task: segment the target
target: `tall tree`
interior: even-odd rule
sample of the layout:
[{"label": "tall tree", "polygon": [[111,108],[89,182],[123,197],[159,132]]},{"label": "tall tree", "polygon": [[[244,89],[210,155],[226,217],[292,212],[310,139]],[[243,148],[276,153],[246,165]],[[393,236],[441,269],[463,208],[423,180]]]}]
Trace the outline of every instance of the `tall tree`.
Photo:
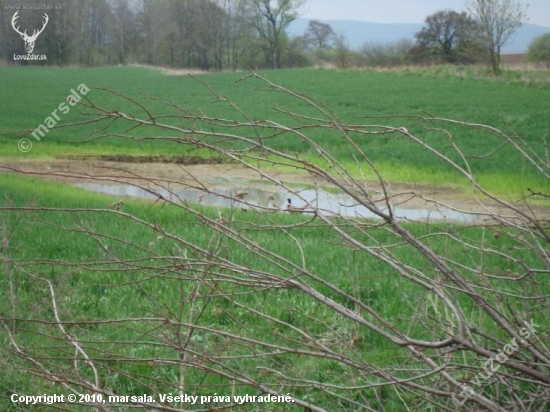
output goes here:
[{"label": "tall tree", "polygon": [[247,16],[251,8],[249,0],[217,0],[217,5],[225,12],[225,17],[223,29],[224,41],[223,45],[225,50],[224,53],[225,66],[235,70],[238,68],[241,61],[246,53],[251,53],[250,46],[253,41],[254,33],[253,28],[247,20]]},{"label": "tall tree", "polygon": [[281,56],[286,33],[285,31],[289,24],[298,17],[298,11],[305,2],[305,0],[251,0],[255,13],[252,19],[252,24],[255,28],[259,36],[266,64],[270,67],[276,69],[280,67]]},{"label": "tall tree", "polygon": [[323,23],[317,20],[311,20],[309,23],[304,35],[307,47],[310,49],[325,49],[330,48],[333,46],[336,39],[336,35],[330,24]]},{"label": "tall tree", "polygon": [[211,1],[197,0],[192,0],[189,5],[192,11],[193,19],[188,19],[187,26],[189,30],[188,32],[191,36],[190,45],[194,54],[195,64],[199,68],[207,70],[213,68],[220,70],[223,62],[222,51],[224,39],[223,32],[224,21],[225,15],[223,11],[218,5]]},{"label": "tall tree", "polygon": [[44,43],[46,47],[47,63],[52,64],[60,65],[69,63],[70,54],[75,45],[74,44],[71,37],[71,19],[68,11],[69,9],[67,0],[60,0],[55,4],[64,8],[60,9],[48,10],[49,19],[47,31],[44,32]]},{"label": "tall tree", "polygon": [[133,12],[132,11],[128,0],[111,0],[112,18],[111,28],[113,43],[113,47],[119,64],[124,64],[133,39],[136,32],[136,26]]},{"label": "tall tree", "polygon": [[141,0],[138,19],[141,36],[142,60],[143,61],[149,64],[154,64],[159,62],[159,46],[162,36],[162,32],[165,27],[166,23],[163,18],[169,14],[165,11],[168,7],[166,0],[160,0],[153,4],[148,0]]},{"label": "tall tree", "polygon": [[336,52],[336,61],[339,68],[344,69],[349,66],[349,59],[351,54],[349,44],[345,36],[341,31],[336,36],[334,47]]},{"label": "tall tree", "polygon": [[89,65],[93,65],[94,61],[93,54],[93,31],[91,18],[93,3],[88,0],[76,0],[71,8],[67,12],[70,16],[71,20],[70,22],[71,26],[70,30],[71,38],[71,43],[74,47],[73,61],[79,64]]},{"label": "tall tree", "polygon": [[548,68],[550,68],[550,33],[546,33],[539,36],[532,40],[528,47],[527,57],[528,61],[539,64],[543,64]]},{"label": "tall tree", "polygon": [[489,56],[493,73],[496,77],[500,75],[501,48],[507,43],[511,36],[527,19],[526,12],[526,6],[516,0],[466,0],[466,6],[479,25]]},{"label": "tall tree", "polygon": [[442,10],[428,16],[425,20],[425,25],[415,36],[417,40],[417,44],[427,57],[448,63],[459,63],[470,62],[474,60],[473,51],[481,46],[480,37],[475,35],[480,31],[474,19],[465,12],[459,13],[452,10]]}]

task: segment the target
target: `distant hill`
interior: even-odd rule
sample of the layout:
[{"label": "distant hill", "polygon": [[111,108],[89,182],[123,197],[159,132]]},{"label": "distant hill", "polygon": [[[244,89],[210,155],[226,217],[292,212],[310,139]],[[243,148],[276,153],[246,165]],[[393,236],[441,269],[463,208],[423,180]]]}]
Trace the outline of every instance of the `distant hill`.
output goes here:
[{"label": "distant hill", "polygon": [[[343,33],[348,41],[351,49],[359,49],[362,44],[368,42],[391,43],[403,38],[409,38],[414,40],[414,34],[420,30],[425,25],[421,23],[403,24],[398,23],[390,24],[381,24],[362,21],[344,20],[320,20],[324,23],[330,24],[334,31]],[[526,51],[529,44],[536,36],[545,33],[550,32],[550,27],[546,27],[530,24],[524,24],[515,34],[509,43],[503,49],[503,53],[521,53]],[[289,26],[289,34],[292,36],[302,35],[307,28],[310,19],[298,19]]]}]

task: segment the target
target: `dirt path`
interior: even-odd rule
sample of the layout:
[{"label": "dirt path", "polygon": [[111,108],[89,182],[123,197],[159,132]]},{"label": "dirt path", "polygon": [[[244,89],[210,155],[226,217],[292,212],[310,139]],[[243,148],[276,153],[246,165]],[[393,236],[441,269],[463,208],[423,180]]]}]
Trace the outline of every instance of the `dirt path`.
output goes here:
[{"label": "dirt path", "polygon": [[[153,188],[158,183],[173,188],[198,187],[203,184],[207,189],[222,188],[237,190],[246,190],[252,188],[277,192],[277,187],[258,173],[239,165],[221,164],[214,159],[205,159],[197,157],[174,157],[160,156],[138,157],[117,155],[115,156],[77,156],[58,158],[24,160],[11,158],[0,159],[0,171],[15,171],[36,176],[47,180],[71,184],[101,181],[106,184],[135,183]],[[462,190],[449,187],[389,183],[393,204],[402,208],[413,209],[417,208],[436,209],[438,204],[424,200],[430,199],[459,210],[471,212],[485,212],[484,207],[473,196],[469,196]],[[317,177],[307,174],[287,171],[269,170],[270,176],[292,187],[306,188],[316,186],[331,188],[328,184]],[[548,208],[538,206],[533,209],[545,216],[550,216]],[[365,182],[369,189],[377,190],[380,186],[375,182]],[[493,211],[499,208],[496,204],[489,202],[484,205],[489,205]]]}]

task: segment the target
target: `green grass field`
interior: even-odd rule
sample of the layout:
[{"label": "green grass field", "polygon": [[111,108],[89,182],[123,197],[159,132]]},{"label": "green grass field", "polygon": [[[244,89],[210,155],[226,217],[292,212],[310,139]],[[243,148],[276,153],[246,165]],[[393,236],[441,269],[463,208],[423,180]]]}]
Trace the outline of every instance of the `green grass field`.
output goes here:
[{"label": "green grass field", "polygon": [[[191,318],[197,327],[189,349],[198,354],[216,353],[235,358],[224,365],[276,387],[279,378],[261,373],[260,368],[271,368],[288,376],[303,377],[345,387],[363,379],[357,370],[330,359],[281,352],[268,355],[266,348],[208,332],[213,329],[251,339],[260,335],[265,343],[299,349],[303,343],[300,335],[288,329],[288,325],[306,331],[333,349],[348,354],[359,362],[390,366],[398,358],[407,354],[405,349],[398,350],[378,335],[334,313],[331,309],[293,289],[260,290],[237,286],[223,280],[223,274],[237,276],[228,269],[205,267],[203,254],[193,248],[185,249],[184,241],[255,271],[285,275],[284,267],[302,266],[301,252],[295,246],[298,241],[307,260],[304,269],[318,276],[319,282],[303,276],[303,281],[352,310],[359,310],[354,303],[320,282],[326,282],[358,299],[418,339],[437,339],[436,331],[428,329],[421,323],[411,324],[409,319],[420,316],[415,301],[430,297],[426,290],[405,280],[389,266],[382,265],[367,254],[357,253],[341,242],[332,230],[322,225],[312,224],[293,228],[285,234],[278,230],[257,230],[270,225],[286,226],[305,222],[309,218],[299,215],[279,214],[262,217],[249,213],[234,212],[231,228],[287,260],[279,270],[268,257],[262,258],[231,239],[220,236],[197,217],[178,208],[128,200],[122,211],[155,226],[148,226],[105,209],[115,198],[19,176],[11,175],[0,180],[0,190],[4,195],[4,205],[25,206],[31,199],[33,207],[79,209],[70,213],[59,211],[0,212],[0,219],[4,224],[4,256],[10,258],[4,265],[0,286],[5,298],[0,300],[0,315],[20,319],[10,325],[21,343],[52,369],[63,368],[63,356],[71,351],[54,325],[25,321],[25,319],[51,319],[52,308],[47,287],[29,274],[49,280],[55,288],[62,320],[84,323],[66,328],[76,335],[91,357],[96,358],[103,382],[116,393],[128,395],[166,391],[167,385],[176,385],[185,375],[186,391],[201,395],[232,393],[238,395],[254,391],[243,384],[231,389],[218,376],[172,365],[153,365],[148,359],[178,359],[179,332],[161,319],[186,322]],[[439,237],[442,228],[410,223],[406,228],[457,265],[472,265],[472,260],[500,274],[521,270],[517,263],[509,261],[503,266],[501,256],[465,253],[462,243]],[[10,358],[6,333],[0,336],[0,350],[4,347],[3,392],[6,400],[12,390],[31,393],[48,392],[48,385],[31,374],[20,375],[19,368],[27,367],[23,361]],[[360,240],[373,246],[388,245],[394,255],[411,266],[421,267],[427,277],[438,277],[437,272],[411,246],[401,243],[398,237],[381,227]],[[522,245],[508,237],[486,236],[484,228],[462,227],[456,232],[471,244],[482,242],[486,248],[517,248]],[[328,410],[362,410],[311,388],[297,386],[289,389],[293,396],[318,403]],[[500,334],[464,293],[457,300],[474,324],[494,331],[487,344]],[[402,410],[392,393],[382,391],[382,400],[376,398],[375,390],[351,391],[357,402],[383,403],[386,410]],[[190,305],[188,298],[200,276],[206,276],[202,298]],[[523,285],[492,280],[491,285],[506,287],[509,293],[524,294]],[[539,262],[527,250],[515,256],[536,267]],[[433,302],[426,315],[439,317],[444,306]],[[195,207],[196,211],[214,219],[217,215],[214,209]],[[544,309],[531,311],[530,316],[544,323]],[[251,351],[265,352],[265,357],[249,358],[245,355]],[[271,317],[272,321],[254,314],[251,309]],[[516,309],[522,310],[523,300],[516,298]],[[223,297],[236,292],[241,293],[230,300]],[[343,395],[349,391],[342,389],[334,392]],[[157,320],[134,321],[143,317]],[[166,231],[177,238],[163,236]],[[10,262],[19,262],[16,269]]]},{"label": "green grass field", "polygon": [[[427,128],[444,128],[453,133],[454,142],[468,156],[488,155],[482,159],[470,158],[471,168],[482,181],[500,193],[512,192],[521,195],[527,186],[542,191],[548,189],[546,179],[539,179],[523,158],[508,146],[493,153],[502,144],[502,140],[469,128],[435,122],[423,123],[403,117],[383,118],[397,115],[441,117],[488,125],[525,140],[539,155],[543,155],[542,137],[547,136],[550,126],[548,115],[550,108],[550,83],[523,81],[512,78],[497,80],[424,69],[391,72],[300,69],[264,73],[269,80],[293,91],[303,93],[327,104],[344,123],[403,126],[461,164],[460,159],[444,134]],[[106,87],[147,103],[154,113],[174,113],[171,109],[149,100],[146,96],[158,97],[197,112],[202,109],[207,115],[243,120],[241,115],[223,103],[213,103],[214,98],[204,86],[188,76],[167,76],[151,69],[127,67],[88,69],[50,68],[19,68],[1,67],[0,72],[0,86],[6,97],[0,103],[2,118],[0,125],[0,155],[33,157],[74,153],[189,154],[205,154],[195,148],[157,140],[131,141],[113,137],[84,143],[93,129],[89,127],[76,127],[51,130],[40,142],[35,142],[32,152],[21,154],[17,148],[17,141],[23,136],[6,133],[21,130],[33,130],[49,116],[73,89],[83,83],[90,87]],[[440,160],[415,144],[401,137],[350,135],[382,171],[386,179],[416,183],[461,184],[460,177]],[[254,120],[268,119],[295,126],[295,121],[274,110],[275,105],[284,110],[319,116],[299,100],[279,93],[268,92],[265,83],[253,80],[238,82],[246,73],[219,73],[199,76],[201,80],[218,93],[229,98]],[[352,170],[358,170],[347,144],[333,129],[312,129],[308,135]],[[316,161],[316,157],[309,145],[294,136],[285,135],[269,140],[274,147]],[[93,89],[87,96],[103,107],[144,115],[126,100]],[[86,119],[74,108],[66,115],[61,115],[61,124]],[[136,132],[142,136],[154,136],[158,131]],[[124,124],[112,127],[114,132],[124,132]]]}]

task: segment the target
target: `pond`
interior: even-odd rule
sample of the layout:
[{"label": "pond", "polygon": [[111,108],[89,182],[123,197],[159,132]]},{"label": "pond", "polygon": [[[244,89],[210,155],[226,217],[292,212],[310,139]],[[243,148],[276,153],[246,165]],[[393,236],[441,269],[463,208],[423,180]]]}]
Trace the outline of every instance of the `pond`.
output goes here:
[{"label": "pond", "polygon": [[[291,192],[271,191],[251,187],[219,188],[213,188],[206,192],[202,190],[193,188],[166,189],[160,187],[148,190],[128,184],[79,183],[75,186],[88,190],[121,197],[126,196],[153,200],[158,199],[158,195],[175,202],[184,201],[222,207],[286,211],[289,198],[294,208],[304,208],[303,213],[312,213],[311,207],[315,207],[322,215],[364,218],[378,218],[378,216],[346,194],[340,193],[329,193],[320,189],[310,188],[296,189]],[[394,214],[397,218],[418,221],[443,221],[469,223],[480,223],[484,217],[478,214],[461,212],[445,208],[432,209],[424,208],[405,208],[395,207]],[[383,213],[388,210],[382,207]]]}]

